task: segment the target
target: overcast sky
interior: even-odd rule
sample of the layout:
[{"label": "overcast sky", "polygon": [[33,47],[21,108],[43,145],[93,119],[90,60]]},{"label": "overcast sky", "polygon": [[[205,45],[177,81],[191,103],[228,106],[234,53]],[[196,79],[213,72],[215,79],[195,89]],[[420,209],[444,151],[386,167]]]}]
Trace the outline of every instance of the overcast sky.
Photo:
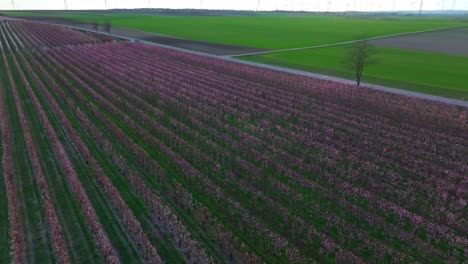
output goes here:
[{"label": "overcast sky", "polygon": [[[224,9],[247,10],[295,10],[318,11],[340,11],[353,10],[366,11],[389,10],[419,10],[421,0],[0,0],[0,9],[5,10],[13,9],[13,3],[16,9],[65,9],[65,2],[69,9],[94,9],[117,8],[185,8]],[[423,9],[426,10],[456,9],[461,10],[468,10],[468,0],[424,0]]]}]

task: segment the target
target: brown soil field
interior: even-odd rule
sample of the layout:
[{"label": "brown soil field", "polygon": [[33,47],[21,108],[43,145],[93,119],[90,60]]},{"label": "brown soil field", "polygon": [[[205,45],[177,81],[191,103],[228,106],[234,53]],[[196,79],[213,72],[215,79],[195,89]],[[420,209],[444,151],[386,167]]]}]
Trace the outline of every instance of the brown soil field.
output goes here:
[{"label": "brown soil field", "polygon": [[385,38],[371,41],[371,43],[375,45],[380,46],[426,51],[432,52],[459,55],[463,55],[468,56],[468,28],[461,28],[414,34],[396,37]]}]

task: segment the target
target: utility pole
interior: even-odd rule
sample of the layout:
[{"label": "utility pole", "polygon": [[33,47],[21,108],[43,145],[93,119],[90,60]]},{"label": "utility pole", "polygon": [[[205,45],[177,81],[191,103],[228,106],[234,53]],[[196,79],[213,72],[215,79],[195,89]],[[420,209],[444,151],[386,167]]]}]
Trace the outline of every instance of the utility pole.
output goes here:
[{"label": "utility pole", "polygon": [[422,13],[423,5],[423,0],[421,0],[419,14],[421,17]]}]

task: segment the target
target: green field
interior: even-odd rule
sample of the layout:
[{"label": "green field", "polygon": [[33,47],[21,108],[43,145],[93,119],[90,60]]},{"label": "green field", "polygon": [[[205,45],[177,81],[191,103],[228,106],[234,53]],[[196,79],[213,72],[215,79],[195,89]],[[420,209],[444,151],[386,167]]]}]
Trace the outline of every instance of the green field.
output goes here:
[{"label": "green field", "polygon": [[[367,82],[402,88],[408,90],[464,100],[468,100],[468,85],[466,81],[466,77],[468,73],[468,57],[433,53],[400,49],[378,47],[376,50],[376,60],[375,64],[369,66],[364,73],[364,80]],[[244,57],[241,59],[267,64],[275,65],[352,79],[353,77],[350,71],[342,64],[347,48],[344,46],[265,54],[256,56]]]},{"label": "green field", "polygon": [[418,18],[420,17],[386,16],[377,17],[373,16],[339,16],[325,15],[291,16],[282,15],[270,16],[266,15],[256,16],[161,16],[117,14],[42,12],[37,13],[25,12],[4,12],[5,14],[21,16],[42,16],[68,18],[88,22],[98,21],[96,22],[110,21],[113,26],[129,28],[190,39],[219,43],[269,49],[280,49],[319,45],[355,40],[365,34],[370,37],[440,28],[454,27],[468,24],[454,19],[430,17]]}]

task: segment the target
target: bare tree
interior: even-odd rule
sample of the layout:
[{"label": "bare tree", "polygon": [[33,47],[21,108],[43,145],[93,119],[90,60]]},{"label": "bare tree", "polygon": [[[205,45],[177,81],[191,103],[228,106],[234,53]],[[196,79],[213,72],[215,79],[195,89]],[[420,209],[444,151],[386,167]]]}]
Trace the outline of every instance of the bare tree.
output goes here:
[{"label": "bare tree", "polygon": [[361,41],[357,42],[351,46],[349,48],[346,53],[344,63],[347,68],[353,72],[356,82],[358,86],[360,85],[364,70],[367,66],[375,62],[374,58],[375,52],[374,48],[368,41],[364,35]]}]

